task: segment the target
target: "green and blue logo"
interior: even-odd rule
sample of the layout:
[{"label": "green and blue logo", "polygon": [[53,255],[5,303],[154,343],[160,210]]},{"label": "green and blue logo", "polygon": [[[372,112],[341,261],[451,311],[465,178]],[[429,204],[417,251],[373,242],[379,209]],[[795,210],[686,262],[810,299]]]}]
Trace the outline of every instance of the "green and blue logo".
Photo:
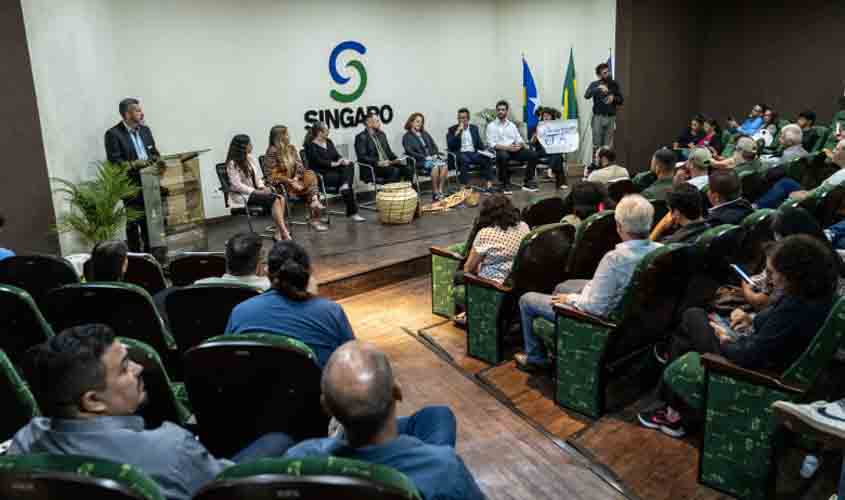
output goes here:
[{"label": "green and blue logo", "polygon": [[[349,82],[350,78],[339,73],[337,67],[337,60],[341,53],[348,50],[354,51],[361,55],[366,54],[366,49],[361,43],[354,41],[344,41],[337,45],[332,51],[329,60],[329,69],[331,76],[335,83],[342,85]],[[358,87],[352,92],[348,94],[343,93],[333,90],[330,93],[331,98],[338,102],[345,103],[353,102],[363,94],[367,84],[367,73],[362,63],[358,60],[351,60],[344,66],[354,69],[358,74],[360,81]]]}]

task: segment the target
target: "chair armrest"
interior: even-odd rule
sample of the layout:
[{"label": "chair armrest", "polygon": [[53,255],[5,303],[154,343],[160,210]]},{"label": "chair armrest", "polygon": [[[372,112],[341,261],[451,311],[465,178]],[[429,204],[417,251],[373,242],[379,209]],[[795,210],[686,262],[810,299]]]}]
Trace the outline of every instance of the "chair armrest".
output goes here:
[{"label": "chair armrest", "polygon": [[721,356],[710,353],[707,353],[701,356],[701,361],[705,368],[743,381],[765,386],[772,389],[798,394],[802,394],[806,392],[808,387],[797,385],[787,384],[781,381],[778,377],[768,373],[743,368],[729,361]]},{"label": "chair armrest", "polygon": [[503,293],[508,293],[512,291],[512,287],[506,286],[485,278],[483,278],[471,273],[465,273],[464,276],[465,283],[468,285],[471,284],[487,288],[491,288]]},{"label": "chair armrest", "polygon": [[618,325],[598,316],[580,310],[565,304],[554,304],[553,308],[556,314],[557,315],[613,329],[616,329]]},{"label": "chair armrest", "polygon": [[440,247],[430,247],[430,254],[435,255],[442,257],[460,261],[464,257],[457,253],[451,251],[447,249]]}]

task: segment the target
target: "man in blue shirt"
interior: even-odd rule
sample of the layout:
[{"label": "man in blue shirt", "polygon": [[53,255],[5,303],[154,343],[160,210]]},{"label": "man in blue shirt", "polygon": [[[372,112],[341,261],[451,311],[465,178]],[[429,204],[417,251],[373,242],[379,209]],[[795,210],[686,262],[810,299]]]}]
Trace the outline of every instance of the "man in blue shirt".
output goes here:
[{"label": "man in blue shirt", "polygon": [[335,302],[314,295],[308,289],[311,273],[310,258],[303,248],[294,241],[276,241],[268,256],[268,273],[273,287],[263,294],[245,301],[233,308],[225,333],[234,334],[252,332],[272,333],[289,337],[302,341],[316,353],[320,367],[324,366],[330,356],[340,346],[355,337],[342,307]]},{"label": "man in blue shirt", "polygon": [[768,106],[760,104],[755,104],[752,109],[748,117],[743,122],[740,126],[732,116],[727,123],[729,131],[743,135],[752,136],[757,133],[764,123],[763,116],[766,110],[769,109]]},{"label": "man in blue shirt", "polygon": [[408,476],[425,500],[472,500],[485,498],[461,459],[455,452],[456,422],[451,410],[444,407],[428,407],[409,417],[396,419],[396,403],[402,399],[401,389],[393,378],[391,367],[386,355],[371,345],[355,341],[344,344],[332,355],[324,369],[322,381],[322,399],[324,407],[344,428],[336,437],[308,440],[288,450],[285,457],[296,458],[334,456],[354,459],[391,467]]}]

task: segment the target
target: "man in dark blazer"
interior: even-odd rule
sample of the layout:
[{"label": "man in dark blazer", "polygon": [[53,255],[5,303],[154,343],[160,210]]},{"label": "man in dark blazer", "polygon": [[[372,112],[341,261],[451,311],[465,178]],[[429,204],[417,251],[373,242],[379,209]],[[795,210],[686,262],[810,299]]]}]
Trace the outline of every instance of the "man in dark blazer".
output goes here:
[{"label": "man in dark blazer", "polygon": [[[382,178],[388,183],[403,180],[411,181],[414,177],[410,166],[403,160],[398,159],[391,149],[385,133],[381,129],[381,121],[378,114],[372,112],[367,115],[366,122],[366,128],[355,137],[355,149],[358,162],[374,167],[376,177]],[[374,182],[371,178],[370,168],[362,167],[359,174],[364,182]]]},{"label": "man in dark blazer", "polygon": [[[471,165],[478,165],[488,190],[492,187],[493,178],[491,157],[481,154],[485,149],[477,126],[469,123],[470,113],[467,108],[460,108],[457,113],[458,123],[449,128],[447,134],[447,150],[454,154],[457,159],[459,175],[459,182],[463,187],[469,184],[468,174]],[[450,157],[449,162],[455,161]]]},{"label": "man in dark blazer", "polygon": [[[131,180],[141,187],[141,179],[140,170],[159,159],[160,154],[156,147],[151,130],[144,123],[144,113],[139,101],[133,98],[126,98],[119,103],[119,110],[122,120],[106,132],[104,140],[107,160],[112,163],[128,163],[128,173]],[[150,251],[146,217],[127,223],[127,245],[132,252]],[[123,199],[125,206],[137,209],[144,213],[144,203],[143,192],[139,192],[135,197]]]}]

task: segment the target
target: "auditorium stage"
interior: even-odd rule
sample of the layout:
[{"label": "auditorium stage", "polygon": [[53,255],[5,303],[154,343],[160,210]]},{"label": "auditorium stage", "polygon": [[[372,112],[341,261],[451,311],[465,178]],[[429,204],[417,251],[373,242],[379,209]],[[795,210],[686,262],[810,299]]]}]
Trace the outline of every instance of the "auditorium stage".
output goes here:
[{"label": "auditorium stage", "polygon": [[[295,240],[303,245],[311,255],[316,277],[321,288],[321,294],[337,299],[406,279],[428,273],[430,269],[428,257],[430,246],[444,246],[463,241],[479,209],[461,207],[439,214],[426,214],[407,225],[384,225],[379,223],[377,212],[362,209],[360,213],[369,220],[363,223],[350,222],[343,216],[333,215],[330,232],[318,233],[300,225],[290,225]],[[226,239],[237,232],[248,230],[247,221],[242,217],[229,217],[208,225],[209,251],[223,251]],[[514,190],[513,202],[520,209],[534,200],[556,195],[552,182],[540,182],[540,191],[533,193]],[[268,216],[252,219],[256,229],[272,224]],[[340,200],[332,201],[331,209],[343,209]],[[293,218],[302,219],[302,207],[298,206]],[[423,195],[424,203],[431,199],[429,195]]]}]

